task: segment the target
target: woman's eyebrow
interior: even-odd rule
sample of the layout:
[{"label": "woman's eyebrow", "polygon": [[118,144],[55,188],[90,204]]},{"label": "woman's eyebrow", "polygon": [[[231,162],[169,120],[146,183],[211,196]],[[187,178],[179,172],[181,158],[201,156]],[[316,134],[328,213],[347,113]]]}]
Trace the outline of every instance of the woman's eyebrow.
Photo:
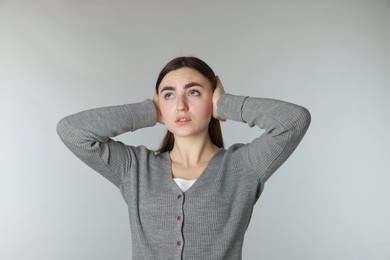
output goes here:
[{"label": "woman's eyebrow", "polygon": [[[188,83],[184,85],[184,89],[186,89],[196,86],[203,87],[201,88],[205,87],[201,84],[197,82],[191,82],[189,83]],[[161,89],[160,93],[164,91],[169,91],[177,89],[175,88],[177,87],[170,86],[166,86]]]},{"label": "woman's eyebrow", "polygon": [[167,86],[163,87],[160,91],[161,94],[163,91],[175,90],[175,87],[170,86]]},{"label": "woman's eyebrow", "polygon": [[186,89],[194,86],[198,86],[202,87],[204,86],[197,82],[189,82],[191,83],[187,83],[184,87]]}]

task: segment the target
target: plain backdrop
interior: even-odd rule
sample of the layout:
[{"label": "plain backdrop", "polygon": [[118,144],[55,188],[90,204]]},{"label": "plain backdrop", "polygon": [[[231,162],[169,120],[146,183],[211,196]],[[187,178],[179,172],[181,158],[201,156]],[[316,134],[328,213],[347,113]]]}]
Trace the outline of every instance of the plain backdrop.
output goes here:
[{"label": "plain backdrop", "polygon": [[[256,206],[244,241],[243,259],[356,260],[390,260],[390,137],[390,2],[374,0],[302,1],[242,1],[222,0],[208,1],[174,0],[159,1],[105,0],[0,0],[0,131],[1,137],[0,156],[0,260],[40,260],[131,259],[131,236],[126,206],[118,190],[110,183],[77,159],[62,143],[56,133],[56,124],[64,116],[90,108],[137,102],[153,96],[155,81],[160,70],[170,59],[182,55],[194,55],[206,61],[220,77],[228,93],[273,98],[293,102],[308,108],[312,116],[312,123],[304,139],[291,157],[269,180]],[[165,131],[163,125],[119,136],[115,139],[134,145],[142,144],[156,150]],[[249,142],[263,132],[240,123],[224,122],[223,131],[227,146],[237,142]]]}]

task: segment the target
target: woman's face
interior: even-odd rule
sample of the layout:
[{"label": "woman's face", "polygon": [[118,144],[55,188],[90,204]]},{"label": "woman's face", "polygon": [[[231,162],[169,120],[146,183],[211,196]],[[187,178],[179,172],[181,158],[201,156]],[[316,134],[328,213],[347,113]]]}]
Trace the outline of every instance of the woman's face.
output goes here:
[{"label": "woman's face", "polygon": [[158,96],[160,109],[164,123],[170,132],[171,132],[176,136],[185,137],[208,133],[208,125],[211,119],[212,113],[212,98],[213,92],[211,84],[209,80],[196,70],[185,67],[170,72],[165,75],[158,88]]}]

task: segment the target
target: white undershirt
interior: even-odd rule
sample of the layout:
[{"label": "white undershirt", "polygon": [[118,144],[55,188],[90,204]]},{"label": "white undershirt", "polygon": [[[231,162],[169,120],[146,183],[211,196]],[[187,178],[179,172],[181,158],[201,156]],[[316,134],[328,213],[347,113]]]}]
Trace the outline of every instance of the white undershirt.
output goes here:
[{"label": "white undershirt", "polygon": [[182,191],[184,192],[186,191],[195,183],[196,179],[192,180],[187,180],[179,178],[173,178],[173,179]]}]

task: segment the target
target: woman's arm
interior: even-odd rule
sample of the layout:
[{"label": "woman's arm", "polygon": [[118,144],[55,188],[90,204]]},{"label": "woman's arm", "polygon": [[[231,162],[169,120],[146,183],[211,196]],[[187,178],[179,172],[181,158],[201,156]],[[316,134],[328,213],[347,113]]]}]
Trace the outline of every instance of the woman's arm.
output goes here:
[{"label": "woman's arm", "polygon": [[296,148],[305,134],[311,122],[311,116],[308,110],[302,106],[279,100],[263,98],[252,98],[227,94],[223,94],[217,99],[217,103],[218,116],[223,119],[228,119],[247,123],[250,127],[257,126],[265,131],[262,135],[254,140],[250,143],[240,148],[237,153],[256,174],[259,180],[263,183],[283,164]]},{"label": "woman's arm", "polygon": [[110,138],[129,131],[134,131],[141,128],[155,125],[157,121],[156,114],[156,109],[152,100],[148,99],[139,103],[107,107],[97,108],[70,115],[60,120],[57,126],[57,133],[64,143],[75,155],[92,168],[101,174],[117,186],[120,184],[124,173],[128,170],[131,164],[131,158],[128,148],[122,143],[114,140]]}]

